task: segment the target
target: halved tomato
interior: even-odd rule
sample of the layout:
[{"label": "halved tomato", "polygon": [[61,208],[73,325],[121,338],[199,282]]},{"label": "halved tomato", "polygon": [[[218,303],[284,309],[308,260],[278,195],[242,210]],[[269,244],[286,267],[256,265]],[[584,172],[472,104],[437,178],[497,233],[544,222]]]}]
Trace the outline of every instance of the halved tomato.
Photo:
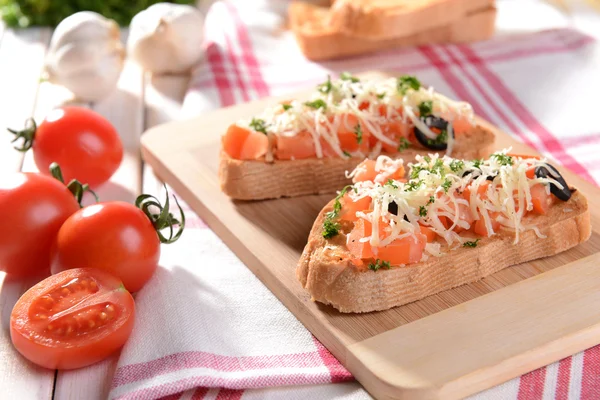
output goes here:
[{"label": "halved tomato", "polygon": [[43,367],[53,369],[72,369],[87,366],[102,360],[121,347],[127,341],[133,328],[135,309],[133,297],[124,287],[120,280],[103,271],[89,268],[80,268],[63,271],[40,282],[27,291],[18,301],[12,311],[10,323],[11,339],[16,349],[26,358],[32,362]]}]

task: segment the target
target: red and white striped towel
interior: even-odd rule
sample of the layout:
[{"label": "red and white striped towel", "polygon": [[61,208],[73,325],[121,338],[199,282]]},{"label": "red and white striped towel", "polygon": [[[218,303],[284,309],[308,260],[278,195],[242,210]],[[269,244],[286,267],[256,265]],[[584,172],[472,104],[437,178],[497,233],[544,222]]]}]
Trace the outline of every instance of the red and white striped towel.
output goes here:
[{"label": "red and white striped towel", "polygon": [[[185,100],[184,116],[196,115],[217,108],[269,95],[277,95],[314,85],[332,74],[347,70],[355,73],[376,68],[415,74],[444,93],[470,102],[478,114],[592,181],[600,182],[600,124],[597,95],[600,91],[600,47],[592,37],[568,28],[569,20],[559,20],[559,29],[500,36],[489,42],[460,46],[429,46],[318,64],[307,61],[298,50],[291,34],[281,30],[286,1],[222,3],[215,4],[207,19],[207,61],[196,72]],[[337,361],[250,272],[200,219],[188,210],[188,229],[177,245],[165,247],[157,275],[137,296],[137,317],[134,332],[121,354],[109,397],[121,399],[200,399],[317,398],[362,399],[370,397]],[[600,347],[596,347],[474,396],[479,399],[600,399]],[[514,23],[509,14],[516,4],[499,2],[501,20]],[[535,15],[547,14],[557,18],[557,13],[534,2],[525,2],[530,7],[541,7]]]}]

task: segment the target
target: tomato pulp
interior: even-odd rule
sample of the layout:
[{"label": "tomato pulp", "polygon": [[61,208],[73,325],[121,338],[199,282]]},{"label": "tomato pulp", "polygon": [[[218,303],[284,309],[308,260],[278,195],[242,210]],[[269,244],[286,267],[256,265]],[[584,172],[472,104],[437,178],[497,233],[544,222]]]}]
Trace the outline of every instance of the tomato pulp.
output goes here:
[{"label": "tomato pulp", "polygon": [[63,222],[70,216],[80,209],[79,205],[73,195],[64,184],[53,178],[31,173],[5,174],[0,180],[0,219],[4,228],[0,230],[0,270],[15,276],[30,276],[45,272],[47,276],[50,271],[50,249]]},{"label": "tomato pulp", "polygon": [[62,107],[51,111],[45,119],[37,128],[33,142],[33,152],[36,165],[42,173],[47,174],[51,163],[56,162],[61,166],[64,178],[68,182],[73,179],[77,179],[81,182],[89,184],[93,188],[107,181],[114,173],[120,165],[123,155],[123,147],[119,136],[116,130],[108,120],[99,114],[89,109],[81,107]]},{"label": "tomato pulp", "polygon": [[105,272],[87,268],[80,268],[66,271],[48,278],[32,287],[18,300],[11,314],[10,327],[11,339],[16,349],[26,358],[32,362],[43,367],[53,369],[73,369],[90,365],[105,358],[118,349],[127,341],[133,328],[135,309],[133,298],[118,279]]},{"label": "tomato pulp", "polygon": [[157,266],[160,255],[160,242],[153,224],[143,211],[131,204],[123,202],[108,202],[89,206],[78,211],[65,221],[58,233],[51,257],[51,272],[55,273],[69,269],[84,266],[104,270],[118,277],[129,291],[136,292],[151,278]]}]

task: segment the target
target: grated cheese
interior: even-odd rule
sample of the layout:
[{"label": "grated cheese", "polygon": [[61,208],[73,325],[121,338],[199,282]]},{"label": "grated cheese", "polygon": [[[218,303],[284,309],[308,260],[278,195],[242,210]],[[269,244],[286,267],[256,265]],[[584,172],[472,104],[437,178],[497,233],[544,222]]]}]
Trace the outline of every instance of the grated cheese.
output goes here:
[{"label": "grated cheese", "polygon": [[[386,134],[388,124],[396,122],[409,123],[416,127],[427,137],[434,139],[438,136],[418,116],[419,105],[426,101],[432,101],[432,115],[445,119],[448,123],[448,146],[445,154],[451,155],[453,148],[452,121],[460,117],[474,125],[474,117],[472,107],[467,103],[454,101],[434,91],[432,87],[426,88],[422,86],[417,90],[411,88],[402,94],[398,92],[396,77],[381,81],[361,81],[355,82],[349,79],[330,80],[331,90],[326,93],[318,89],[312,95],[307,103],[323,101],[326,107],[314,108],[295,99],[286,105],[287,111],[281,104],[266,109],[256,118],[264,121],[267,134],[270,138],[278,136],[291,137],[303,132],[309,132],[314,142],[315,152],[318,158],[324,157],[321,139],[328,144],[337,157],[346,157],[340,143],[337,133],[342,127],[347,131],[353,132],[355,128],[349,120],[349,114],[357,117],[361,127],[377,140],[368,157],[374,158],[381,154],[383,144],[397,147],[399,142]],[[247,129],[251,129],[249,120],[240,120],[236,124]],[[269,161],[273,159],[273,147],[276,140],[269,140]],[[360,151],[355,156],[365,156]]]},{"label": "grated cheese", "polygon": [[[537,184],[544,184],[549,194],[549,184],[559,184],[554,178],[527,178],[527,170],[546,164],[546,159],[523,158],[507,155],[510,148],[496,153],[486,160],[467,161],[434,154],[427,156],[417,156],[417,163],[408,164],[410,179],[405,182],[397,180],[389,181],[389,177],[402,166],[402,161],[379,155],[374,168],[379,174],[374,182],[355,182],[352,190],[347,192],[354,202],[369,196],[372,200],[370,210],[355,213],[357,217],[372,224],[371,235],[360,240],[372,245],[375,256],[377,247],[385,246],[398,239],[409,237],[421,232],[421,226],[426,226],[439,236],[439,242],[427,243],[425,250],[426,256],[440,256],[443,242],[448,249],[456,248],[474,239],[460,235],[453,230],[458,227],[468,231],[477,220],[482,220],[491,236],[495,234],[493,221],[515,233],[514,243],[518,243],[520,233],[531,230],[539,237],[545,237],[536,226],[522,223],[525,213],[533,209],[531,187]],[[388,212],[388,205],[393,202],[397,203],[398,215]],[[364,168],[361,163],[354,171],[346,174],[350,178],[354,177]],[[441,221],[444,216],[450,221],[447,229]],[[471,195],[465,199],[462,193],[468,187]],[[485,183],[487,187],[483,195],[478,194]],[[380,224],[383,224],[383,236],[380,237]],[[489,175],[495,178],[490,181],[486,180]]]}]

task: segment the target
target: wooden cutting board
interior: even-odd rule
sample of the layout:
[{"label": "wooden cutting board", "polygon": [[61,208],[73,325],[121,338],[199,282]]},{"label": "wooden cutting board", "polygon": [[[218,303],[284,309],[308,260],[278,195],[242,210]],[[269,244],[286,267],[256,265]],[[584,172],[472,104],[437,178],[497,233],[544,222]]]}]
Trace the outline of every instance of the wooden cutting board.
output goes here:
[{"label": "wooden cutting board", "polygon": [[[561,169],[567,181],[581,190],[589,199],[593,231],[589,241],[562,254],[505,269],[480,281],[432,296],[417,302],[385,311],[365,314],[343,314],[330,307],[312,301],[295,277],[295,268],[316,215],[332,196],[313,196],[255,202],[234,202],[220,192],[217,177],[220,136],[233,121],[254,115],[279,99],[270,98],[216,111],[191,120],[171,123],[151,129],[142,138],[143,156],[161,178],[171,185],[255,274],[294,314],[356,377],[373,396],[382,399],[460,398],[488,388],[600,343],[600,256],[600,208],[600,190],[567,170]],[[513,146],[515,152],[535,154],[533,150],[490,126],[497,136],[497,149]],[[307,92],[285,97],[304,98]]]}]

